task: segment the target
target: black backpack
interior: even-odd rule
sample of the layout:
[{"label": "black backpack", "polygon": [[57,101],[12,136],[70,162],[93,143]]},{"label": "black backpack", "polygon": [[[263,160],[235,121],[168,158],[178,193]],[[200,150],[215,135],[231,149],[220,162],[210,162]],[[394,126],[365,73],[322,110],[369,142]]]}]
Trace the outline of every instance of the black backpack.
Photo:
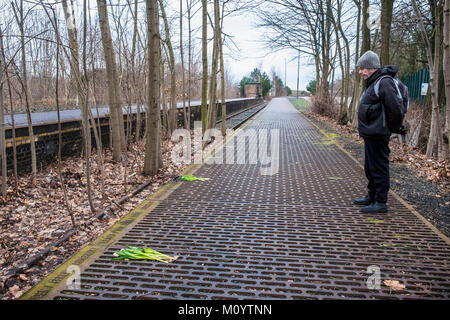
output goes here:
[{"label": "black backpack", "polygon": [[[409,107],[409,94],[408,87],[398,79],[388,75],[384,75],[377,79],[374,85],[374,91],[377,97],[379,97],[379,84],[381,79],[386,78],[391,78],[396,86],[397,90],[398,97],[402,99],[403,105],[402,103],[401,114],[401,123],[403,123],[406,114]],[[404,125],[402,124],[400,127],[396,132],[391,132],[397,134],[406,135],[406,130]]]}]

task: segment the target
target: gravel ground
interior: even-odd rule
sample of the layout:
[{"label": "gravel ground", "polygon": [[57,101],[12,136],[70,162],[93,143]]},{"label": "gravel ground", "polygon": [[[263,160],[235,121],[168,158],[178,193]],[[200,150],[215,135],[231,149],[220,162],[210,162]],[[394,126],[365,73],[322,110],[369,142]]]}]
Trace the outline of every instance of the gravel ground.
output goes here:
[{"label": "gravel ground", "polygon": [[[391,189],[396,192],[399,196],[413,207],[424,217],[446,236],[450,238],[450,206],[445,204],[450,202],[450,193],[432,182],[426,180],[415,173],[416,168],[412,168],[406,164],[390,162],[390,181]],[[356,141],[353,137],[340,133],[326,123],[319,120],[304,113],[309,119],[321,128],[339,135],[339,144],[363,165],[364,163],[364,148],[363,143]]]}]

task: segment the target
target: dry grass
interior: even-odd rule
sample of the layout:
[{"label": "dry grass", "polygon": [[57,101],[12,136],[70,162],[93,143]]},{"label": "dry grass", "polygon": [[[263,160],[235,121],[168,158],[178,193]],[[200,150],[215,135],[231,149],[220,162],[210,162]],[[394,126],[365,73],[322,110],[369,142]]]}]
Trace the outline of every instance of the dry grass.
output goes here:
[{"label": "dry grass", "polygon": [[338,115],[338,106],[334,100],[331,96],[324,97],[316,96],[318,95],[311,97],[310,110],[312,112],[316,114],[322,115],[333,119],[337,119]]}]

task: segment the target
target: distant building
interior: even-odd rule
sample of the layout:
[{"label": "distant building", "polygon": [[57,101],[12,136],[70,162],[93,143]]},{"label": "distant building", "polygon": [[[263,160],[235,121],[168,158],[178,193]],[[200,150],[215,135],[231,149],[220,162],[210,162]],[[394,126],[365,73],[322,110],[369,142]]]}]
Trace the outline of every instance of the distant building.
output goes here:
[{"label": "distant building", "polygon": [[245,84],[244,89],[244,97],[249,98],[258,98],[262,97],[262,88],[261,83],[255,82],[251,83],[249,83]]}]

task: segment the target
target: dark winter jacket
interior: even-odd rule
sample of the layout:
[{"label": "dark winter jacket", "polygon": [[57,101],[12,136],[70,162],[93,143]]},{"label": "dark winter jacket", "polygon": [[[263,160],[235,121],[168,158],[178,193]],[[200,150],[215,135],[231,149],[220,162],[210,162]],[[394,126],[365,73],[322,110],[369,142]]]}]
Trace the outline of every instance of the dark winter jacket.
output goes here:
[{"label": "dark winter jacket", "polygon": [[376,80],[384,75],[389,75],[395,79],[398,70],[397,66],[387,66],[377,70],[374,74],[366,80],[366,89],[361,98],[358,113],[358,128],[360,136],[364,138],[384,138],[390,136],[391,132],[396,132],[402,123],[402,100],[398,95],[397,89],[392,79],[388,78],[381,79],[379,85],[379,96],[375,95],[374,86]]}]

